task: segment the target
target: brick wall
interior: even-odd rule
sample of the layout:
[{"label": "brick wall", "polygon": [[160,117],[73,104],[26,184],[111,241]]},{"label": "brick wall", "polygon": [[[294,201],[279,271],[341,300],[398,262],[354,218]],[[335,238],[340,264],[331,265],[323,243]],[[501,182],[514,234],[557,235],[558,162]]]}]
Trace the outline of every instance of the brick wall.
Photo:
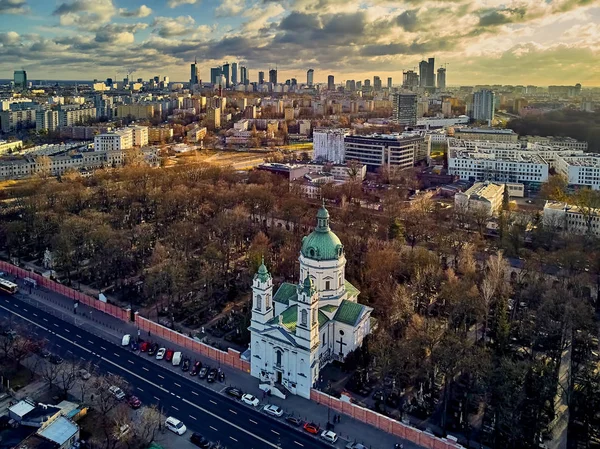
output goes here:
[{"label": "brick wall", "polygon": [[316,390],[311,390],[311,400],[324,405],[332,409],[363,422],[367,423],[379,429],[422,446],[429,449],[455,449],[463,447],[451,441],[449,441],[444,438],[439,438],[398,421],[357,405],[338,399]]}]

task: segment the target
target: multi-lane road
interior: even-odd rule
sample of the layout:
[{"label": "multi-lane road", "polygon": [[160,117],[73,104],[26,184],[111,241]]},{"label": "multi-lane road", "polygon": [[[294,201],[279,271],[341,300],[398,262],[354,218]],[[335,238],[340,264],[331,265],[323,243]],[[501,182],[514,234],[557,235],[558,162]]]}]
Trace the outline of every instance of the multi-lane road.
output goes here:
[{"label": "multi-lane road", "polygon": [[14,323],[20,323],[38,338],[48,340],[50,350],[68,359],[80,359],[92,362],[100,373],[119,375],[127,382],[132,394],[137,396],[146,404],[158,404],[165,415],[173,416],[183,421],[190,430],[185,436],[172,438],[186,438],[195,430],[213,441],[218,441],[227,448],[261,449],[280,448],[296,449],[305,448],[332,448],[327,443],[287,424],[280,419],[273,418],[250,407],[204,386],[199,379],[186,373],[173,371],[150,360],[147,355],[135,353],[126,348],[115,345],[92,334],[81,328],[60,319],[13,297],[0,293],[0,316],[10,317]]}]

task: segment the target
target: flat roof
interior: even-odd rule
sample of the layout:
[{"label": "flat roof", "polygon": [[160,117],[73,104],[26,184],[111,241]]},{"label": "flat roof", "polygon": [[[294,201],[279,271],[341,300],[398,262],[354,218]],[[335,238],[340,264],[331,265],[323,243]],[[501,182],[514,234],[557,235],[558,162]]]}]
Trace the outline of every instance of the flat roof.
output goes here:
[{"label": "flat roof", "polygon": [[12,406],[9,408],[9,412],[19,416],[22,417],[26,415],[28,413],[35,409],[35,403],[33,403],[27,400],[21,400],[16,404]]},{"label": "flat roof", "polygon": [[78,430],[78,426],[70,420],[63,416],[60,416],[49,425],[38,432],[38,434],[48,439],[57,443],[62,446],[62,445],[76,434]]},{"label": "flat roof", "polygon": [[511,129],[502,129],[488,128],[490,129],[484,128],[457,128],[454,132],[465,133],[488,134],[504,134],[511,135],[516,133]]}]

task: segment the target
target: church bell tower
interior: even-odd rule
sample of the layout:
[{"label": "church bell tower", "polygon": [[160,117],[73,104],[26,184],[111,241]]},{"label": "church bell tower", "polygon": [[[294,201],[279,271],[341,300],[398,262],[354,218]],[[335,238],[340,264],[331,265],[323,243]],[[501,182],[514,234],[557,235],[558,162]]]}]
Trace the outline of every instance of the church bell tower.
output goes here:
[{"label": "church bell tower", "polygon": [[272,278],[264,263],[264,257],[259,268],[253,279],[252,292],[252,315],[251,319],[253,328],[259,329],[263,329],[266,323],[274,317],[274,308],[272,302]]}]

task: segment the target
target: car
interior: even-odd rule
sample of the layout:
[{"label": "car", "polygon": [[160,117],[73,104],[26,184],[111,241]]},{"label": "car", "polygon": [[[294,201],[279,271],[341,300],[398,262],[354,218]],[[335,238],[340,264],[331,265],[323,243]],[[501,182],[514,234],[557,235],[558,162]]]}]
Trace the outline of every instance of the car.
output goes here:
[{"label": "car", "polygon": [[328,430],[326,430],[321,433],[321,438],[333,444],[337,441],[338,437],[336,433],[332,431]]},{"label": "car", "polygon": [[59,365],[63,363],[63,359],[59,356],[54,354],[50,354],[50,355],[48,358],[49,362],[56,365]]},{"label": "car", "polygon": [[126,400],[128,404],[132,409],[136,409],[140,408],[142,404],[141,400],[137,397],[133,395],[128,395],[126,399]]},{"label": "car", "polygon": [[150,347],[150,343],[146,341],[142,341],[139,346],[140,353],[141,352],[146,352],[148,351]]},{"label": "car", "polygon": [[172,358],[172,365],[174,366],[178,366],[181,364],[182,358],[182,353],[179,351],[175,351]]},{"label": "car", "polygon": [[303,427],[303,429],[307,432],[315,435],[319,433],[320,429],[320,428],[317,424],[308,422],[306,422]]},{"label": "car", "polygon": [[130,344],[131,339],[131,335],[129,334],[125,334],[122,338],[122,346],[129,346]]},{"label": "car", "polygon": [[272,415],[272,416],[281,417],[283,414],[283,410],[281,407],[271,404],[270,405],[266,405],[263,409],[266,413]]},{"label": "car", "polygon": [[190,375],[193,376],[199,375],[198,374],[199,372],[202,367],[202,363],[200,361],[196,361],[194,365],[190,371]]},{"label": "car", "polygon": [[259,399],[254,396],[250,394],[245,394],[241,397],[241,401],[244,402],[244,403],[252,406],[255,407],[259,405]]},{"label": "car", "polygon": [[206,378],[208,374],[209,368],[208,366],[203,366],[200,370],[198,374],[198,376],[200,379],[204,379]]},{"label": "car", "polygon": [[360,443],[352,442],[350,443],[348,443],[345,447],[345,449],[368,449],[367,447]]},{"label": "car", "polygon": [[179,420],[173,417],[168,417],[165,422],[165,427],[175,433],[179,435],[183,435],[187,430],[186,426]]},{"label": "car", "polygon": [[78,372],[79,377],[83,380],[87,380],[91,378],[91,374],[85,369],[80,369]]},{"label": "car", "polygon": [[186,359],[185,357],[181,366],[182,371],[187,372],[185,371],[189,371],[190,367],[190,363],[191,363],[190,359],[186,357]]},{"label": "car", "polygon": [[130,346],[132,351],[138,351],[140,346],[138,342],[134,340],[133,339]]},{"label": "car", "polygon": [[148,350],[148,355],[150,356],[154,356],[157,352],[159,348],[159,345],[156,343],[155,343],[151,345],[151,346]]},{"label": "car", "polygon": [[237,398],[237,399],[241,399],[244,394],[243,393],[241,390],[235,387],[229,387],[225,389],[225,393],[230,396]]},{"label": "car", "polygon": [[197,446],[203,449],[209,449],[213,447],[213,444],[207,439],[200,434],[196,432],[195,432],[190,436],[190,441]]},{"label": "car", "polygon": [[113,385],[109,387],[109,391],[113,396],[119,400],[122,400],[126,398],[126,395],[120,387]]},{"label": "car", "polygon": [[156,358],[157,360],[161,360],[164,359],[165,353],[166,353],[166,349],[164,348],[160,348],[156,353]]},{"label": "car", "polygon": [[208,373],[207,378],[207,382],[211,383],[215,381],[217,377],[218,373],[217,369],[215,368],[211,368]]},{"label": "car", "polygon": [[165,355],[164,359],[169,362],[171,362],[173,358],[174,352],[174,350],[170,349],[168,349],[165,354]]},{"label": "car", "polygon": [[299,426],[302,424],[302,420],[301,419],[294,416],[288,415],[285,419],[287,422],[295,426]]}]

